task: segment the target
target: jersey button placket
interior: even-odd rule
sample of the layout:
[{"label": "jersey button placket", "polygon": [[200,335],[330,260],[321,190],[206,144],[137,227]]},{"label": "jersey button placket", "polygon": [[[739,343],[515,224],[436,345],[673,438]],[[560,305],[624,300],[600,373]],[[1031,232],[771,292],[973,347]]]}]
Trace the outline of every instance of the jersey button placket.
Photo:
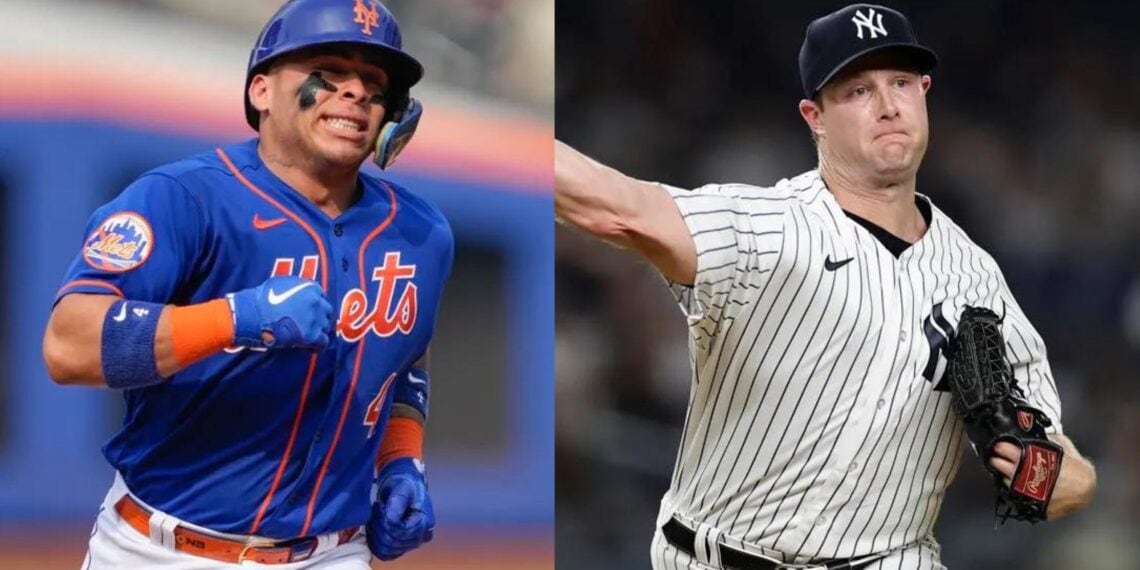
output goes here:
[{"label": "jersey button placket", "polygon": [[[863,407],[872,401],[867,398],[851,415],[851,419],[841,432],[835,449],[837,462],[843,470],[858,454],[865,435],[868,431],[883,429],[888,420],[884,414],[877,414],[873,409]],[[902,316],[898,301],[900,293],[899,284],[896,278],[897,267],[886,267],[879,271],[883,290],[882,322],[879,332],[879,343],[883,346],[893,346],[902,328]],[[876,352],[868,369],[866,385],[862,388],[867,396],[881,395],[891,387],[895,350],[881,350]],[[883,407],[876,403],[876,409]]]},{"label": "jersey button placket", "polygon": [[[350,269],[350,264],[348,255],[344,254],[342,248],[334,246],[334,259],[339,258],[340,261],[339,265],[344,273],[348,273]],[[335,223],[332,227],[332,232],[335,238],[343,238],[344,234],[344,227],[343,223]],[[340,240],[333,240],[335,244],[339,244]]]},{"label": "jersey button placket", "polygon": [[340,305],[339,300],[356,284],[352,278],[336,278],[336,269],[339,265],[342,274],[349,273],[350,265],[347,257],[352,254],[346,251],[344,245],[346,238],[342,237],[345,231],[343,223],[336,223],[326,227],[329,252],[330,289],[330,299],[334,299],[334,308],[336,312],[336,317],[339,318]]}]

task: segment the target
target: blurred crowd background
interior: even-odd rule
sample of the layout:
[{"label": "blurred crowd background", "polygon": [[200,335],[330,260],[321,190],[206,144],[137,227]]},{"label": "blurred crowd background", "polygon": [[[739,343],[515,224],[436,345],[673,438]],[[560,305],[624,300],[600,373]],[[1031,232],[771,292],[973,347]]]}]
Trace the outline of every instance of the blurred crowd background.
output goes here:
[{"label": "blurred crowd background", "polygon": [[[553,107],[554,72],[552,67],[553,17],[553,0],[389,0],[383,3],[400,21],[405,49],[416,56],[429,72],[428,79],[464,93],[478,93],[547,114]],[[255,36],[265,21],[283,2],[276,0],[98,0],[102,3],[184,17],[211,27],[230,29],[239,34]]]},{"label": "blurred crowd background", "polygon": [[[1140,112],[1140,43],[1134,31],[1140,12],[1137,2],[965,1],[887,3],[909,16],[921,40],[941,56],[928,99],[932,136],[917,186],[998,259],[1018,300],[1045,338],[1063,404],[1066,431],[1098,467],[1099,487],[1094,505],[1072,518],[1036,526],[1013,522],[994,529],[992,486],[973,457],[967,457],[944,504],[936,534],[943,547],[943,561],[950,569],[1133,570],[1140,567],[1140,379]],[[691,188],[709,182],[742,182],[765,186],[815,167],[816,154],[796,106],[802,95],[796,61],[807,23],[846,4],[835,1],[794,2],[649,0],[581,0],[556,4],[556,136],[632,176]],[[654,516],[671,472],[690,388],[684,321],[659,276],[636,258],[560,227],[556,235],[557,557],[558,568],[646,569]]]},{"label": "blurred crowd background", "polygon": [[[113,476],[99,449],[122,421],[122,395],[106,390],[55,386],[47,377],[40,354],[41,335],[65,269],[79,250],[87,217],[138,175],[158,165],[256,135],[245,124],[241,102],[246,63],[258,33],[281,0],[0,0],[0,213],[6,239],[0,249],[0,277],[5,293],[0,300],[0,349],[0,569],[78,568],[82,561],[91,524]],[[412,92],[426,108],[415,139],[386,176],[426,197],[442,209],[457,236],[456,258],[433,340],[433,388],[425,455],[439,524],[433,543],[400,559],[402,568],[549,568],[553,562],[553,229],[551,221],[554,0],[391,0],[385,3],[400,21],[405,49],[425,64],[426,78]],[[350,13],[355,0],[342,0]]]}]

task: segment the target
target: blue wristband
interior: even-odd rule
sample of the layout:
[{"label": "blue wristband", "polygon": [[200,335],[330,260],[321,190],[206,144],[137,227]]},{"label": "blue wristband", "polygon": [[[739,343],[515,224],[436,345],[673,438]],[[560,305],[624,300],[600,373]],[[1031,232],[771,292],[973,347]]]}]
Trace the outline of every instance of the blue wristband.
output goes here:
[{"label": "blue wristband", "polygon": [[155,352],[155,336],[163,304],[124,300],[119,300],[112,304],[105,316],[102,331],[102,369],[104,380],[110,388],[127,390],[161,383],[163,379],[158,373]]},{"label": "blue wristband", "polygon": [[393,397],[393,404],[402,404],[417,410],[422,417],[422,421],[426,421],[428,414],[430,390],[430,377],[427,371],[416,367],[411,367],[407,373],[407,376],[394,384]]}]

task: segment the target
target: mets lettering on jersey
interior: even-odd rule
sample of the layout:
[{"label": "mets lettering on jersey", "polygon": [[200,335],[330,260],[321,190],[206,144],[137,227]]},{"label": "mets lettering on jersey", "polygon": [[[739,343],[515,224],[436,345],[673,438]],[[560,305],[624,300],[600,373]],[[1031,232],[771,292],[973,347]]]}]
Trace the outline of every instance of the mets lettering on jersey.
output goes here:
[{"label": "mets lettering on jersey", "polygon": [[[387,337],[397,332],[405,334],[410,333],[416,321],[417,307],[417,287],[412,280],[416,275],[416,265],[400,265],[400,251],[385,253],[383,266],[374,268],[371,274],[372,281],[377,282],[376,304],[371,311],[367,310],[367,295],[363,289],[354,288],[345,295],[342,302],[337,328],[338,335],[349,341],[357,341],[366,333],[371,332],[381,337]],[[401,280],[409,280],[400,296],[393,307],[396,288]]]},{"label": "mets lettering on jersey", "polygon": [[[272,174],[257,157],[256,140],[220,149],[147,173],[92,216],[82,254],[72,265],[59,296],[74,292],[109,293],[136,300],[180,305],[200,303],[260,284],[271,276],[294,275],[315,281],[339,310],[335,337],[326,350],[227,350],[188,366],[161,385],[124,392],[128,408],[124,426],[104,447],[105,455],[141,500],[174,516],[218,531],[283,538],[316,534],[362,525],[368,520],[374,462],[397,383],[406,382],[409,367],[423,354],[432,335],[442,289],[453,259],[453,236],[444,218],[434,207],[401,187],[361,174],[359,200],[334,220]],[[269,303],[297,294],[296,290],[271,290]]]},{"label": "mets lettering on jersey", "polygon": [[944,492],[956,471],[963,432],[946,392],[935,390],[945,367],[942,351],[964,305],[984,306],[1006,315],[1003,327],[1016,377],[1031,405],[1043,409],[1059,425],[1061,409],[1042,341],[1014,299],[994,260],[923,196],[918,198],[930,221],[926,235],[896,256],[866,227],[844,212],[814,170],[770,188],[718,184],[689,191],[668,187],[693,237],[698,253],[695,286],[671,286],[689,320],[694,385],[671,486],[663,502],[658,526],[675,517],[691,529],[721,532],[723,544],[753,552],[771,549],[807,560],[857,557],[917,544],[931,535]]}]

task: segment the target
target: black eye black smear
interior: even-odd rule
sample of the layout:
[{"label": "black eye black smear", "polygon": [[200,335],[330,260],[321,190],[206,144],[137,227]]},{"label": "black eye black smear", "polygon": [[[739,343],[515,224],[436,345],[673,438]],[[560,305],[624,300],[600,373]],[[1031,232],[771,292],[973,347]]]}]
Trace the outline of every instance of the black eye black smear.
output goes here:
[{"label": "black eye black smear", "polygon": [[322,89],[335,93],[338,91],[337,87],[324,79],[318,71],[313,71],[298,89],[297,93],[299,100],[299,105],[302,110],[306,110],[315,105],[317,92]]}]

